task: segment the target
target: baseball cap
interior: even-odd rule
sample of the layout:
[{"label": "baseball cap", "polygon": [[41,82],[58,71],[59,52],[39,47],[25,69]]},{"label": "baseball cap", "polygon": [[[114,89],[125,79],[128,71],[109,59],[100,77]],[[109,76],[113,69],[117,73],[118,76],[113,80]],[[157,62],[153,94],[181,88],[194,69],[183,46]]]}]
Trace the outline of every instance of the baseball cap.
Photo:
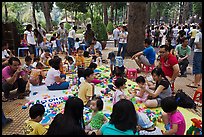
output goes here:
[{"label": "baseball cap", "polygon": [[149,127],[153,126],[154,123],[150,121],[150,120],[146,114],[141,112],[139,112],[138,115],[138,126],[139,124],[142,128],[146,129],[147,128],[151,128]]},{"label": "baseball cap", "polygon": [[116,57],[115,56],[114,52],[110,52],[108,55],[108,59],[111,59],[112,57]]}]

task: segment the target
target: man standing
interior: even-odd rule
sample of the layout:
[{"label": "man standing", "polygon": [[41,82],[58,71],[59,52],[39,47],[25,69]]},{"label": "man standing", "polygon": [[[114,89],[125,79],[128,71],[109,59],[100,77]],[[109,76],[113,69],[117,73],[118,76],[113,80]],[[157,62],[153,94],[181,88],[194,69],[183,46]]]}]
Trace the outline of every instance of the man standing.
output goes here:
[{"label": "man standing", "polygon": [[76,35],[75,37],[76,34],[77,26],[75,26],[69,31],[68,38],[68,47],[69,51],[68,52],[70,56],[74,48],[75,43],[75,39]]},{"label": "man standing", "polygon": [[25,92],[26,85],[28,81],[28,74],[24,71],[20,65],[21,63],[19,59],[15,57],[12,57],[8,60],[9,66],[7,66],[3,69],[2,70],[2,88],[4,92],[5,101],[11,100],[17,98],[11,98],[10,95],[10,91],[15,89],[18,88],[17,90],[17,94],[19,99],[23,99],[27,94]]},{"label": "man standing", "polygon": [[113,35],[114,43],[114,47],[117,47],[119,39],[119,34],[120,32],[117,25],[116,27],[113,31]]},{"label": "man standing", "polygon": [[139,52],[132,56],[132,59],[135,59],[136,62],[139,67],[139,68],[138,72],[142,71],[141,64],[141,63],[147,66],[150,66],[154,64],[156,56],[156,53],[154,49],[151,44],[151,40],[148,38],[147,37],[144,41],[144,45],[145,49],[144,50]]},{"label": "man standing", "polygon": [[194,55],[193,60],[193,74],[195,75],[194,80],[194,84],[192,84],[186,85],[190,87],[196,88],[201,85],[200,84],[200,83],[202,76],[202,23],[203,22],[199,23],[200,29],[200,31],[196,34],[194,43],[195,43]]},{"label": "man standing", "polygon": [[189,57],[191,53],[191,49],[189,45],[188,47],[188,38],[184,37],[186,38],[181,39],[182,44],[177,45],[175,49],[176,51],[176,53],[178,60],[180,71],[180,77],[187,77],[186,73],[186,69],[189,63],[188,58]]},{"label": "man standing", "polygon": [[62,23],[61,21],[60,26],[57,32],[57,33],[60,37],[60,43],[62,47],[62,51],[65,52],[65,48],[68,46],[66,46],[67,44],[67,40],[66,40],[68,32],[67,31],[64,27],[63,21]]}]

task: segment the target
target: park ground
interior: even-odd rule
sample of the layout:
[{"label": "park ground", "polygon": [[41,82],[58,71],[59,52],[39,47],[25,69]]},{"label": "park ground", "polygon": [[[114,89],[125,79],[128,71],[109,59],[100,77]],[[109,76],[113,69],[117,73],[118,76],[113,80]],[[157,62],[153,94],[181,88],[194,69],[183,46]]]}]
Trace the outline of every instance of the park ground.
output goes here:
[{"label": "park ground", "polygon": [[[25,99],[21,99],[23,100],[16,100],[12,102],[2,102],[2,107],[6,116],[6,117],[10,117],[13,119],[13,123],[12,123],[8,125],[2,129],[2,135],[9,135],[18,134],[22,134],[23,125],[24,121],[28,119],[29,117],[29,109],[22,109],[22,105],[23,105],[29,101]],[[187,77],[179,77],[176,79],[175,86],[175,91],[177,91],[179,89],[183,89],[183,91],[187,94],[192,98],[193,98],[195,91],[195,89],[186,86],[186,85],[193,82],[194,77],[192,74],[192,69],[193,51],[189,59],[190,64],[189,65],[187,71]],[[117,47],[114,47],[113,42],[114,41],[108,41],[107,44],[106,48],[103,51],[103,59],[107,59],[108,53],[112,51],[117,51]],[[124,63],[127,68],[138,68],[138,67],[134,61],[127,57],[126,59],[125,57]],[[202,107],[200,106],[201,107],[197,107],[197,111],[190,109],[189,110],[201,117],[202,117]],[[24,58],[21,58],[22,63],[24,63]],[[140,73],[137,75],[144,75],[146,74]],[[60,55],[60,57],[64,57],[64,55]],[[159,49],[155,48],[156,51],[159,51],[157,50]],[[108,64],[103,64],[106,65]],[[202,85],[202,80],[201,83]]]}]

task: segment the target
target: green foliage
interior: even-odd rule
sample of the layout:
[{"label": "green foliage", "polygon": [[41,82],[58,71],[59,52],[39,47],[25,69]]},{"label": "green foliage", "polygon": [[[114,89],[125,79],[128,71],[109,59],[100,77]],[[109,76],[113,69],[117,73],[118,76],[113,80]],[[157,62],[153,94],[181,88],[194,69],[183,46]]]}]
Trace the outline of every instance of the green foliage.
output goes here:
[{"label": "green foliage", "polygon": [[46,29],[46,23],[47,22],[43,21],[38,22],[40,23],[42,28]]},{"label": "green foliage", "polygon": [[87,2],[56,2],[56,4],[59,8],[68,10],[69,11],[75,11],[85,13],[88,11],[87,8],[88,5]]},{"label": "green foliage", "polygon": [[112,33],[114,29],[114,28],[113,24],[110,20],[107,25],[107,28],[106,29],[108,33]]},{"label": "green foliage", "polygon": [[58,21],[56,21],[52,20],[52,24],[53,26],[57,26],[58,25]]},{"label": "green foliage", "polygon": [[68,23],[66,21],[65,25],[65,29],[66,27],[67,31],[71,29],[69,28],[73,27]]},{"label": "green foliage", "polygon": [[98,16],[94,19],[93,26],[92,27],[95,34],[95,38],[96,37],[98,41],[107,41],[108,37],[105,24],[103,23],[102,19]]}]

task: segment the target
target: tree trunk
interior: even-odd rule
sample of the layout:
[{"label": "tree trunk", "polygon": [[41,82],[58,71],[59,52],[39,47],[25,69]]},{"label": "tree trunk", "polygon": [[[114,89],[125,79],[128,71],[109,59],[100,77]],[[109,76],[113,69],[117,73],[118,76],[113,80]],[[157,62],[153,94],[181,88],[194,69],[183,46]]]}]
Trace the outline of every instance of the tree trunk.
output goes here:
[{"label": "tree trunk", "polygon": [[91,22],[93,25],[94,16],[93,18],[93,13],[92,4],[91,4],[88,6],[91,14]]},{"label": "tree trunk", "polygon": [[111,11],[110,15],[111,14],[110,20],[113,24],[114,14],[114,8],[115,2],[111,2]]},{"label": "tree trunk", "polygon": [[183,19],[182,23],[185,24],[185,20],[186,22],[189,16],[188,12],[189,14],[188,10],[189,12],[189,2],[184,2],[184,8],[183,17],[182,21]]},{"label": "tree trunk", "polygon": [[107,27],[108,22],[108,18],[107,9],[107,3],[105,2],[103,2],[103,6],[104,16],[104,23]]},{"label": "tree trunk", "polygon": [[150,22],[150,20],[151,16],[150,18],[151,14],[151,2],[147,2],[146,6],[147,10],[147,16],[146,20],[147,18],[146,22],[147,26]]},{"label": "tree trunk", "polygon": [[6,19],[5,22],[9,21],[8,20],[8,11],[7,6],[5,1],[5,15]]},{"label": "tree trunk", "polygon": [[51,31],[52,29],[51,16],[49,10],[49,3],[47,2],[43,2],[42,11],[43,11],[46,22],[46,28],[47,32]]},{"label": "tree trunk", "polygon": [[117,24],[117,6],[115,9],[115,24]]},{"label": "tree trunk", "polygon": [[183,14],[184,7],[183,2],[180,2],[180,8],[179,12],[180,10],[179,17],[179,24],[183,23],[182,22]]},{"label": "tree trunk", "polygon": [[35,12],[35,7],[36,3],[34,2],[32,2],[32,8],[33,12],[32,10],[33,14],[33,19],[35,28],[37,29],[37,24]]},{"label": "tree trunk", "polygon": [[75,10],[75,21],[74,25],[78,24],[77,23],[77,10]]},{"label": "tree trunk", "polygon": [[134,54],[139,51],[142,51],[144,49],[143,42],[145,38],[145,33],[146,15],[146,3],[144,2],[130,2],[129,9],[129,15],[128,28],[130,28],[132,29],[128,29],[128,38],[127,51],[128,55],[132,56]]},{"label": "tree trunk", "polygon": [[66,22],[68,22],[67,15],[67,10],[65,8],[65,16]]}]

